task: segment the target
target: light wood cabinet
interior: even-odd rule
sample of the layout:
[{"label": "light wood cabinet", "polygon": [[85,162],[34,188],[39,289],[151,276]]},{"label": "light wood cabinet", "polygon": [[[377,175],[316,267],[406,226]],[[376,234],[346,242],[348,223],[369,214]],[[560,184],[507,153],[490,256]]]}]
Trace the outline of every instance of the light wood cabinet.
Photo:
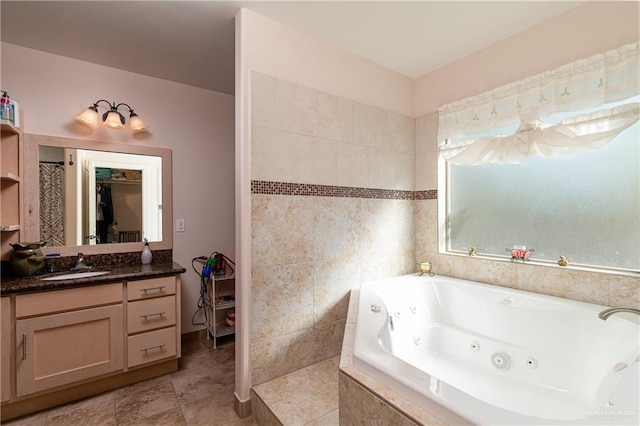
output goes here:
[{"label": "light wood cabinet", "polygon": [[171,327],[150,332],[134,335],[128,337],[128,367],[134,367],[166,358],[176,356],[177,351],[176,332],[176,327]]},{"label": "light wood cabinet", "polygon": [[123,306],[120,304],[24,319],[16,320],[17,396],[23,396],[31,393],[49,389],[121,370],[124,366],[123,353]]},{"label": "light wood cabinet", "polygon": [[123,298],[122,282],[105,285],[70,289],[41,293],[18,295],[15,302],[16,318],[15,332],[16,338],[16,388],[18,397],[68,384],[120,370],[124,367]]},{"label": "light wood cabinet", "polygon": [[170,357],[180,356],[179,345],[180,334],[179,329],[179,288],[174,277],[159,278],[128,282],[127,287],[127,367],[131,368]]},{"label": "light wood cabinet", "polygon": [[0,308],[1,322],[0,326],[1,330],[0,364],[1,364],[0,376],[1,390],[1,396],[0,400],[3,402],[9,400],[11,395],[11,347],[12,324],[11,301],[9,297],[3,297],[0,299],[1,303]]},{"label": "light wood cabinet", "polygon": [[177,359],[181,356],[180,339],[180,278],[174,276],[115,283],[1,297],[2,341],[2,420],[22,415],[177,370]]},{"label": "light wood cabinet", "polygon": [[127,283],[127,300],[130,301],[152,298],[176,294],[176,277],[161,277],[159,278],[146,279],[137,281],[131,281]]},{"label": "light wood cabinet", "polygon": [[[10,244],[19,242],[21,238],[22,226],[24,222],[24,215],[22,210],[23,172],[23,131],[7,120],[0,120],[0,189],[1,193],[0,204],[0,260],[8,260],[12,251]],[[21,118],[20,123],[25,122]]]}]

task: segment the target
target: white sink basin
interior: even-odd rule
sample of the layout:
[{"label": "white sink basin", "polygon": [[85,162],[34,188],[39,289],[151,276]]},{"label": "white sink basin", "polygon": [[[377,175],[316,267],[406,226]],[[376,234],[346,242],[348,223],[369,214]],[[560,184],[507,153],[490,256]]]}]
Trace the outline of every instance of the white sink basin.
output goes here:
[{"label": "white sink basin", "polygon": [[85,272],[77,272],[54,276],[39,278],[42,280],[46,281],[63,280],[76,279],[92,277],[104,275],[110,273],[110,271],[89,271]]}]

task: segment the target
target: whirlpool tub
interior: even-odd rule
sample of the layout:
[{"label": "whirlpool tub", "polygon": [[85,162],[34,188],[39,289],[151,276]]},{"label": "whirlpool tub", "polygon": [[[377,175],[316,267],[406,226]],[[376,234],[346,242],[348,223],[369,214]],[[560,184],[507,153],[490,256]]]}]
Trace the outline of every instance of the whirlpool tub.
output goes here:
[{"label": "whirlpool tub", "polygon": [[556,424],[639,424],[639,351],[640,327],[634,319],[617,314],[604,321],[598,318],[598,313],[607,307],[451,278],[410,275],[366,283],[360,287],[353,359],[353,365],[450,424],[458,423],[523,425]]}]

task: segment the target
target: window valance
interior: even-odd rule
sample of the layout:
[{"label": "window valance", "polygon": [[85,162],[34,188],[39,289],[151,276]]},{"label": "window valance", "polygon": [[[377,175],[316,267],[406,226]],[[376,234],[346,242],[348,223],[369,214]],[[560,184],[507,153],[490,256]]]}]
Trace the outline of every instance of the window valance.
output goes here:
[{"label": "window valance", "polygon": [[[588,58],[579,60],[556,69],[459,101],[442,106],[439,110],[439,123],[438,138],[441,149],[453,153],[452,148],[468,148],[473,142],[460,136],[478,135],[494,129],[507,128],[518,128],[516,134],[535,128],[542,130],[540,125],[533,124],[551,114],[560,112],[577,111],[631,98],[640,94],[639,43],[633,43],[611,51]],[[450,141],[455,138],[459,140],[455,144]],[[633,113],[634,107],[631,112],[627,111],[627,117]],[[634,111],[637,117],[637,106]]]}]

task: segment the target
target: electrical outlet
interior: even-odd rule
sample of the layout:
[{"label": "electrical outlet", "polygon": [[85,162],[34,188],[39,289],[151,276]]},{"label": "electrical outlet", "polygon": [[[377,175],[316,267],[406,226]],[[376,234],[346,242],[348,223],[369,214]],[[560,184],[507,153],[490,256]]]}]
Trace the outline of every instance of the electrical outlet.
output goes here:
[{"label": "electrical outlet", "polygon": [[179,232],[185,232],[185,220],[183,219],[177,219],[176,222],[176,231]]}]

